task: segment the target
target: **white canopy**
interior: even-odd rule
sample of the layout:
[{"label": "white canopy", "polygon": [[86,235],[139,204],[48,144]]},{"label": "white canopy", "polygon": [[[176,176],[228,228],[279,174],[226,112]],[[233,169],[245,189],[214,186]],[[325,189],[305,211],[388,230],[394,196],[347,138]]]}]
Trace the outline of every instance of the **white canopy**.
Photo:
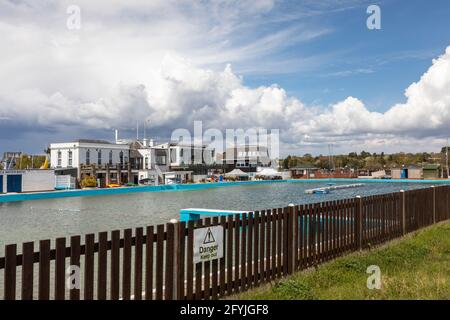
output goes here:
[{"label": "white canopy", "polygon": [[248,176],[248,174],[239,169],[235,169],[225,174],[225,176],[240,177],[244,176]]},{"label": "white canopy", "polygon": [[281,176],[281,173],[276,170],[272,168],[264,168],[264,169],[257,173],[257,175],[262,176]]}]

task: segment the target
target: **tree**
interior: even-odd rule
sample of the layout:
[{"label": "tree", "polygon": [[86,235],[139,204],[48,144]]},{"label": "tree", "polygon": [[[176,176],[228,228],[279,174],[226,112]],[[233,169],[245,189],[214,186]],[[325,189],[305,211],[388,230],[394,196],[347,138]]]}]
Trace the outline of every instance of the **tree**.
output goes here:
[{"label": "tree", "polygon": [[362,151],[360,155],[360,157],[364,159],[371,156],[371,153],[370,152]]},{"label": "tree", "polygon": [[374,157],[368,157],[365,159],[365,163],[364,167],[370,170],[379,170],[383,168],[383,166],[378,160],[378,158]]},{"label": "tree", "polygon": [[[411,165],[421,165],[425,163],[434,163],[439,162],[445,166],[445,155],[446,147],[443,147],[440,153],[429,153],[425,152],[411,153],[407,153],[401,152],[393,154],[385,154],[384,152],[371,154],[370,152],[362,151],[359,156],[356,152],[351,152],[346,155],[333,155],[334,162],[338,167],[345,168],[379,170],[378,169],[399,167]],[[330,163],[328,155],[319,155],[315,157],[308,153],[301,156],[290,155],[281,162],[285,169],[295,166],[312,164],[321,169],[330,169]]]},{"label": "tree", "polygon": [[312,155],[308,153],[307,153],[303,155],[303,158],[304,162],[311,163],[315,160],[314,159]]},{"label": "tree", "polygon": [[18,170],[31,169],[37,169],[41,167],[41,166],[45,161],[45,156],[39,156],[41,155],[35,156],[29,156],[25,154],[22,154],[19,159],[17,159],[14,169]]},{"label": "tree", "polygon": [[283,168],[285,169],[289,169],[289,164],[291,157],[289,154],[284,160],[283,163]]}]

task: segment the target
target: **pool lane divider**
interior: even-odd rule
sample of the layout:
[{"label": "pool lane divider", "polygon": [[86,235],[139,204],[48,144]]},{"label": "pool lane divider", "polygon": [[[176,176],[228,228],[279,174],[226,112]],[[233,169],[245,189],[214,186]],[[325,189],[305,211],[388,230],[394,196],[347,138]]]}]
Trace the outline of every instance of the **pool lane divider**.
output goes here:
[{"label": "pool lane divider", "polygon": [[363,183],[410,183],[433,184],[450,184],[450,180],[418,180],[400,179],[396,180],[380,179],[288,179],[286,180],[273,180],[251,181],[226,182],[210,183],[186,184],[175,184],[155,186],[145,186],[93,189],[59,190],[43,192],[23,193],[13,193],[0,195],[0,203],[34,200],[74,197],[113,195],[144,192],[162,192],[185,191],[191,191],[222,187],[227,187],[243,185],[271,184],[274,183],[301,183],[318,182],[322,183],[333,182],[352,183],[356,182]]},{"label": "pool lane divider", "polygon": [[330,192],[332,190],[336,190],[352,188],[360,187],[366,185],[362,183],[357,183],[357,184],[337,185],[333,185],[325,187],[310,189],[305,190],[305,194],[326,194]]}]

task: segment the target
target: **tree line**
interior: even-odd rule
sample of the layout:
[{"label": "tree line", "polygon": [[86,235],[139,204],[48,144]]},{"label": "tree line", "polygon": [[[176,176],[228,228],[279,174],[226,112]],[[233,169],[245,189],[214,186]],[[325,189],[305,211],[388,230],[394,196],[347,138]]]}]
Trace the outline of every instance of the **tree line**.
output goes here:
[{"label": "tree line", "polygon": [[330,155],[322,155],[314,156],[308,153],[304,154],[303,156],[289,155],[282,160],[282,168],[287,169],[302,166],[313,166],[322,169],[326,169],[330,170],[336,168],[360,169],[373,170],[379,170],[387,168],[393,168],[412,165],[419,166],[425,164],[439,164],[446,167],[446,155],[447,147],[442,147],[441,152],[431,153],[424,152],[420,153],[406,153],[402,152],[390,154],[380,153],[372,153],[364,151],[359,153],[355,152],[351,152],[348,154],[328,156]]}]

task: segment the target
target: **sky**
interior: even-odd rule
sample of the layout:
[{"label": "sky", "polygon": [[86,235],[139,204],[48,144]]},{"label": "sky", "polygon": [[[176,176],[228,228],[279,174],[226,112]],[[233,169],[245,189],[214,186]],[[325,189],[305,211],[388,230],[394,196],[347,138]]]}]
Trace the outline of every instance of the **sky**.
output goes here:
[{"label": "sky", "polygon": [[[0,0],[0,151],[19,151],[40,154],[49,143],[69,141],[81,138],[114,140],[114,129],[119,129],[120,138],[136,137],[136,123],[147,125],[147,135],[159,140],[167,139],[176,128],[192,129],[194,121],[202,121],[204,128],[226,129],[251,128],[280,129],[281,154],[327,154],[330,143],[335,153],[362,152],[439,152],[450,133],[450,2],[445,0],[419,1],[295,0],[186,1],[162,0],[140,1],[103,1]],[[381,15],[381,29],[369,30],[366,23],[370,15],[366,9],[373,4],[379,5]]]}]

